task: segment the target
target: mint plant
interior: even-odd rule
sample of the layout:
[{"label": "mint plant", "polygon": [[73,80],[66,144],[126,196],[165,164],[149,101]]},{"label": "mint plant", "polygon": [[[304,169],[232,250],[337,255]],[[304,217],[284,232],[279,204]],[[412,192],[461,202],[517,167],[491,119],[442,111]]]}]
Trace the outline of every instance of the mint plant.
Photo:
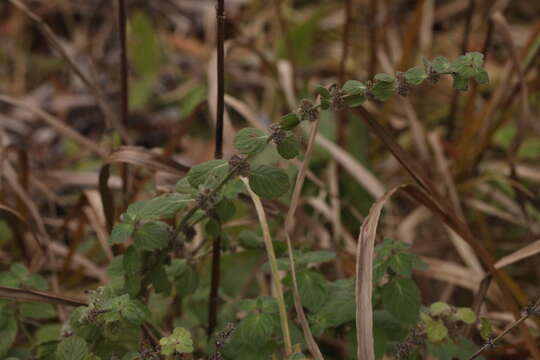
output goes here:
[{"label": "mint plant", "polygon": [[[321,111],[359,107],[366,101],[388,101],[395,93],[407,97],[413,88],[427,82],[435,85],[443,75],[451,76],[455,89],[466,90],[471,79],[482,85],[490,80],[483,66],[483,55],[473,51],[452,62],[443,57],[423,61],[423,65],[394,75],[380,74],[367,81],[349,80],[341,86],[316,86],[317,99],[302,99],[297,110],[286,115],[267,130],[244,128],[236,134],[234,145],[238,153],[227,160],[218,158],[195,166],[176,184],[175,192],[131,204],[112,229],[109,240],[118,253],[108,268],[110,283],[88,292],[88,304],[75,309],[53,339],[38,343],[29,353],[39,359],[91,360],[96,359],[165,359],[196,358],[250,360],[275,358],[302,359],[306,348],[304,337],[292,314],[292,282],[290,274],[281,279],[278,270],[288,274],[290,265],[283,242],[276,240],[264,243],[263,228],[229,229],[221,226],[239,213],[250,211],[244,200],[249,188],[261,199],[286,199],[291,186],[291,179],[286,171],[275,164],[262,163],[257,156],[271,146],[285,161],[300,156],[300,143],[293,131],[304,122],[317,121]],[[418,357],[427,352],[442,359],[465,358],[471,352],[471,343],[459,336],[461,327],[476,322],[476,316],[469,308],[455,308],[445,303],[436,303],[427,308],[422,307],[421,294],[412,277],[413,270],[425,267],[420,258],[407,251],[407,244],[387,239],[377,245],[374,267],[374,332],[377,358],[390,353],[404,359]],[[296,259],[298,290],[314,336],[333,335],[348,339],[349,359],[354,353],[355,292],[353,279],[328,280],[318,267],[336,258],[333,252],[297,250],[292,256]],[[209,340],[205,335],[209,286],[208,264],[204,257],[209,245],[204,242],[195,248],[189,246],[201,230],[203,239],[219,236],[224,243],[223,261],[230,261],[240,268],[239,277],[249,285],[252,281],[245,276],[255,272],[264,261],[263,244],[278,256],[276,269],[264,264],[261,269],[270,272],[274,282],[282,282],[285,294],[261,297],[257,287],[239,289],[238,279],[222,284],[220,291],[226,301],[218,315],[217,329]],[[0,355],[24,359],[30,356],[9,352],[19,328],[23,329],[26,317],[40,321],[57,316],[52,306],[12,303],[0,300]],[[8,272],[0,274],[0,284],[16,288],[21,286],[43,290],[47,287],[43,279],[32,274],[16,263]],[[281,224],[279,216],[269,229],[274,240]],[[171,333],[164,333],[162,328],[175,328]],[[289,340],[293,349],[286,349]]]}]

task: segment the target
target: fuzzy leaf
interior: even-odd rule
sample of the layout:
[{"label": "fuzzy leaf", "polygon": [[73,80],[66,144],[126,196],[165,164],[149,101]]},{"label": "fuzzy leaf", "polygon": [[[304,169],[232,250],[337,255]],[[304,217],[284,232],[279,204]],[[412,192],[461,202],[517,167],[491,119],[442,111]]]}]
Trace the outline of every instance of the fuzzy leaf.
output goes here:
[{"label": "fuzzy leaf", "polygon": [[129,206],[126,213],[130,222],[133,222],[139,220],[164,219],[172,218],[181,210],[193,201],[192,197],[182,194],[178,194],[167,194],[148,200],[136,202]]},{"label": "fuzzy leaf", "polygon": [[262,198],[276,198],[282,196],[289,190],[290,184],[288,176],[282,169],[265,165],[256,165],[251,168],[249,179],[249,183],[251,188],[256,194]]},{"label": "fuzzy leaf", "polygon": [[480,321],[480,334],[482,338],[482,339],[487,340],[492,336],[493,332],[490,321],[486,318],[481,316]]},{"label": "fuzzy leaf", "polygon": [[349,96],[345,97],[345,101],[347,105],[351,108],[357,107],[361,105],[365,102],[366,99],[364,95],[360,94],[358,95]]},{"label": "fuzzy leaf", "polygon": [[225,177],[229,170],[229,165],[225,160],[220,159],[216,160],[212,160],[204,162],[191,168],[187,175],[188,182],[195,188],[197,188],[208,180],[209,177],[213,177],[217,180]]},{"label": "fuzzy leaf", "polygon": [[427,76],[424,69],[420,67],[413,67],[405,72],[404,76],[407,83],[418,86],[419,85],[427,78]]},{"label": "fuzzy leaf", "polygon": [[160,339],[159,343],[161,347],[161,353],[167,356],[171,355],[175,353],[181,354],[186,353],[192,353],[194,350],[193,341],[190,332],[186,329],[181,327],[177,327],[170,336],[166,337]]},{"label": "fuzzy leaf", "polygon": [[143,266],[143,258],[142,253],[133,246],[128,248],[126,252],[123,256],[122,261],[124,272],[125,287],[129,294],[135,295],[139,292],[141,285],[141,274]]},{"label": "fuzzy leaf", "polygon": [[450,61],[446,58],[442,56],[441,56],[434,58],[431,64],[432,69],[436,72],[441,74],[442,73],[446,73],[450,71],[451,65]]},{"label": "fuzzy leaf", "polygon": [[467,324],[471,324],[475,322],[476,320],[476,315],[472,310],[472,309],[465,307],[461,307],[463,308],[458,308],[457,312],[454,315],[455,318]]},{"label": "fuzzy leaf", "polygon": [[441,320],[430,320],[426,325],[426,331],[428,338],[429,342],[435,343],[439,342],[445,339],[448,335],[448,330]]},{"label": "fuzzy leaf", "polygon": [[300,119],[296,113],[290,113],[288,114],[283,116],[280,121],[280,127],[284,130],[290,130],[294,128],[300,123]]},{"label": "fuzzy leaf", "polygon": [[342,91],[346,93],[344,94],[348,96],[359,95],[363,95],[365,91],[366,87],[364,84],[359,81],[355,80],[349,80],[342,86]]},{"label": "fuzzy leaf", "polygon": [[421,303],[420,292],[413,280],[401,278],[401,279],[396,278],[386,284],[381,289],[381,295],[384,308],[400,321],[404,323],[411,324],[415,322],[418,316]]},{"label": "fuzzy leaf", "polygon": [[317,93],[323,98],[327,99],[331,97],[331,95],[327,88],[321,85],[317,85],[315,89],[316,93]]},{"label": "fuzzy leaf", "polygon": [[90,352],[88,345],[84,339],[76,335],[72,335],[62,340],[58,345],[56,352],[56,360],[85,360],[87,356]]},{"label": "fuzzy leaf", "polygon": [[168,295],[171,291],[171,284],[169,281],[167,274],[163,265],[159,265],[151,269],[148,277],[154,288],[156,293],[160,293]]},{"label": "fuzzy leaf", "polygon": [[299,152],[300,145],[293,133],[286,135],[286,138],[277,145],[277,150],[280,155],[285,159],[291,159],[297,156]]},{"label": "fuzzy leaf", "polygon": [[182,297],[192,294],[197,288],[199,283],[199,277],[197,272],[188,264],[186,260],[173,259],[170,266],[167,267],[166,271],[169,277],[173,282],[176,289],[177,294]]},{"label": "fuzzy leaf", "polygon": [[327,281],[320,273],[314,271],[306,270],[297,273],[298,288],[302,303],[303,306],[313,312],[318,311],[324,304],[328,296]]},{"label": "fuzzy leaf", "polygon": [[15,340],[18,330],[18,326],[16,318],[11,314],[7,314],[6,311],[0,311],[0,315],[2,315],[2,318],[0,318],[0,357],[6,354]]},{"label": "fuzzy leaf", "polygon": [[192,197],[196,196],[197,192],[197,188],[196,190],[193,186],[192,187],[188,180],[186,176],[178,181],[175,187],[176,192],[182,194],[189,195]]},{"label": "fuzzy leaf", "polygon": [[259,129],[253,128],[247,127],[249,128],[244,128],[237,133],[234,139],[234,146],[240,153],[245,154],[255,154],[260,152],[264,149],[267,144],[268,134],[263,131]]},{"label": "fuzzy leaf", "polygon": [[376,82],[370,92],[377,100],[384,101],[388,100],[394,93],[395,89],[396,78],[387,74],[377,74],[375,77]]},{"label": "fuzzy leaf", "polygon": [[465,91],[468,90],[469,82],[467,78],[464,78],[459,75],[454,75],[453,78],[453,88],[461,91]]},{"label": "fuzzy leaf", "polygon": [[141,325],[146,319],[150,317],[150,313],[144,304],[138,300],[130,300],[128,293],[109,300],[110,310],[103,315],[104,320],[109,323],[124,320],[136,325]]},{"label": "fuzzy leaf", "polygon": [[478,73],[474,76],[476,82],[479,84],[484,84],[489,83],[489,76],[486,70],[484,69],[480,69]]},{"label": "fuzzy leaf", "polygon": [[109,238],[109,243],[112,244],[118,244],[126,242],[130,237],[134,230],[134,226],[132,224],[126,223],[119,223],[115,224],[112,230],[111,235]]},{"label": "fuzzy leaf", "polygon": [[380,82],[388,84],[392,84],[392,85],[396,82],[396,78],[393,76],[384,73],[380,73],[375,75],[374,79],[376,82]]},{"label": "fuzzy leaf", "polygon": [[445,313],[449,313],[451,309],[449,305],[447,303],[441,302],[436,302],[430,305],[430,314],[434,316],[437,316]]},{"label": "fuzzy leaf", "polygon": [[143,225],[135,231],[134,236],[134,246],[141,250],[153,251],[154,250],[160,250],[164,248],[168,245],[169,239],[169,227],[166,223],[160,222],[148,222]]},{"label": "fuzzy leaf", "polygon": [[396,273],[407,277],[411,275],[413,266],[412,260],[410,254],[406,253],[397,253],[389,258],[388,263],[389,267]]},{"label": "fuzzy leaf", "polygon": [[253,313],[242,320],[238,329],[240,336],[244,343],[248,344],[254,347],[256,347],[269,341],[274,331],[274,322],[271,315],[263,313]]}]

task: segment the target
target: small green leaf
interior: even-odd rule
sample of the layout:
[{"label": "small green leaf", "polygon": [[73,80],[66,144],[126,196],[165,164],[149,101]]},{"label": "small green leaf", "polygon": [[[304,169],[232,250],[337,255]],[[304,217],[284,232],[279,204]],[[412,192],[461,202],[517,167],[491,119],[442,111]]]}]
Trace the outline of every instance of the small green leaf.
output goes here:
[{"label": "small green leaf", "polygon": [[84,339],[76,335],[72,335],[62,340],[58,345],[56,352],[56,360],[85,360],[87,356],[90,352],[88,345]]},{"label": "small green leaf", "polygon": [[436,302],[430,305],[430,314],[434,316],[437,316],[442,314],[449,313],[451,310],[450,306],[446,303],[442,302]]},{"label": "small green leaf", "polygon": [[489,83],[489,76],[486,70],[484,69],[480,69],[478,73],[474,76],[476,82],[479,84],[484,84]]},{"label": "small green leaf", "polygon": [[458,74],[460,78],[469,79],[476,76],[482,70],[483,62],[483,54],[476,52],[472,52],[460,57],[455,61],[451,65],[450,70]]},{"label": "small green leaf", "polygon": [[237,133],[234,139],[234,145],[237,150],[243,154],[256,154],[260,152],[264,149],[267,144],[269,135],[263,131],[259,129],[253,128],[247,127],[249,128],[244,128]]},{"label": "small green leaf", "polygon": [[446,58],[442,56],[441,56],[434,58],[431,64],[433,70],[436,72],[440,74],[447,73],[450,71],[451,65],[450,61]]},{"label": "small green leaf", "polygon": [[264,313],[255,313],[249,315],[241,321],[238,331],[243,342],[253,347],[256,347],[269,341],[274,332],[274,322],[271,315]]},{"label": "small green leaf", "polygon": [[380,82],[388,84],[392,84],[392,85],[396,82],[396,78],[393,76],[384,73],[380,73],[375,75],[374,79],[376,82]]},{"label": "small green leaf", "polygon": [[169,281],[167,274],[163,265],[159,265],[149,270],[149,279],[155,289],[156,293],[170,294],[171,290],[171,284]]},{"label": "small green leaf", "polygon": [[461,91],[465,91],[468,90],[469,82],[467,78],[464,78],[459,75],[454,75],[453,78],[453,88]]},{"label": "small green leaf", "polygon": [[413,266],[412,261],[410,254],[406,253],[396,253],[388,259],[388,264],[391,269],[396,273],[407,277],[411,275]]},{"label": "small green leaf", "polygon": [[139,292],[141,285],[142,280],[141,276],[143,265],[143,258],[142,253],[133,246],[128,248],[123,257],[124,278],[125,282],[125,287],[129,294],[135,295]]},{"label": "small green leaf", "polygon": [[161,347],[161,353],[166,356],[171,355],[175,353],[181,354],[186,353],[192,353],[194,350],[193,341],[190,332],[186,329],[181,327],[177,327],[170,336],[166,337],[160,339],[159,343]]},{"label": "small green leaf", "polygon": [[382,287],[381,290],[382,302],[385,310],[391,313],[397,319],[404,323],[411,324],[415,322],[418,317],[421,303],[420,291],[412,279],[394,278]]},{"label": "small green leaf", "polygon": [[300,145],[294,134],[290,133],[277,145],[277,150],[280,155],[285,159],[291,159],[297,156],[299,152]]},{"label": "small green leaf", "polygon": [[458,308],[456,313],[454,315],[455,318],[467,324],[471,324],[475,322],[476,320],[476,315],[472,310],[472,309],[465,307],[461,307],[463,308]]},{"label": "small green leaf", "polygon": [[342,90],[345,94],[347,96],[359,95],[363,95],[366,89],[365,85],[359,81],[355,80],[349,80],[343,85]]},{"label": "small green leaf", "polygon": [[182,297],[192,294],[197,288],[199,283],[199,277],[197,272],[188,264],[186,260],[174,259],[171,261],[171,265],[166,268],[166,271],[169,277],[174,284],[177,294]]},{"label": "small green leaf", "polygon": [[427,78],[427,76],[424,69],[420,67],[414,67],[406,71],[404,75],[404,76],[407,83],[418,86],[419,85]]},{"label": "small green leaf", "polygon": [[321,108],[322,110],[326,110],[330,108],[332,103],[329,99],[325,98],[321,98]]},{"label": "small green leaf", "polygon": [[327,99],[331,97],[331,95],[327,88],[321,85],[317,85],[315,89],[316,93],[317,93],[323,98]]},{"label": "small green leaf", "polygon": [[300,123],[300,119],[296,113],[290,113],[288,114],[283,116],[280,121],[280,127],[284,130],[291,130],[294,128]]},{"label": "small green leaf", "polygon": [[216,178],[224,178],[229,170],[229,166],[226,160],[219,159],[217,160],[212,160],[204,162],[191,168],[187,175],[188,182],[195,188],[197,188],[208,180],[208,178],[212,176]]},{"label": "small green leaf", "polygon": [[154,250],[160,250],[164,248],[168,245],[169,241],[169,234],[170,232],[169,227],[166,223],[160,222],[147,222],[135,231],[134,236],[134,246],[141,250],[153,251]]},{"label": "small green leaf", "polygon": [[327,281],[320,273],[314,271],[307,270],[298,272],[297,277],[299,294],[300,294],[302,305],[311,311],[314,312],[318,311],[324,304],[328,296]]},{"label": "small green leaf", "polygon": [[440,342],[447,338],[448,334],[448,330],[441,320],[430,320],[426,325],[426,331],[428,338],[429,342],[435,343]]},{"label": "small green leaf", "polygon": [[249,179],[249,183],[251,188],[256,194],[262,198],[276,198],[282,196],[289,190],[290,184],[287,173],[282,169],[265,165],[256,165],[251,168]]},{"label": "small green leaf", "polygon": [[482,338],[482,339],[486,340],[490,339],[493,333],[492,327],[490,321],[486,318],[481,316],[480,321],[480,334]]},{"label": "small green leaf", "polygon": [[345,97],[345,101],[347,105],[351,108],[357,107],[361,105],[365,102],[366,99],[364,95],[358,94],[360,95],[354,95]]},{"label": "small green leaf", "polygon": [[131,204],[126,211],[129,221],[132,222],[139,220],[166,219],[174,217],[178,212],[184,208],[191,202],[193,202],[193,198],[187,195],[174,193],[176,194],[167,194],[148,200],[141,201]]},{"label": "small green leaf", "polygon": [[130,300],[128,293],[114,298],[109,301],[110,310],[102,315],[105,321],[110,323],[124,320],[136,325],[141,325],[146,319],[150,317],[150,313],[144,304],[138,300]]},{"label": "small green leaf", "polygon": [[178,181],[175,187],[176,192],[182,194],[189,195],[193,197],[196,196],[197,192],[198,192],[197,189],[192,186],[191,185],[188,180],[186,176]]},{"label": "small green leaf", "polygon": [[112,230],[111,235],[109,238],[109,243],[112,244],[118,244],[126,242],[130,237],[134,230],[134,226],[132,224],[126,223],[119,223],[115,224]]}]

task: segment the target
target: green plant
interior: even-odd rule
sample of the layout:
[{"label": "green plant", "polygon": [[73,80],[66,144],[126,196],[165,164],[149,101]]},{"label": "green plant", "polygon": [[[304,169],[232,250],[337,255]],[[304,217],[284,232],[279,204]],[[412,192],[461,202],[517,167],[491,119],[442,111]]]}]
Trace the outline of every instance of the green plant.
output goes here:
[{"label": "green plant", "polygon": [[[291,175],[281,167],[267,162],[264,153],[277,152],[284,160],[300,156],[300,143],[293,130],[301,124],[319,121],[320,111],[331,109],[340,110],[361,106],[365,101],[387,101],[395,93],[407,97],[411,88],[426,82],[434,84],[444,75],[452,76],[455,89],[466,90],[471,79],[482,85],[489,80],[483,65],[483,55],[473,51],[452,62],[443,57],[423,61],[423,67],[416,67],[395,75],[379,74],[364,83],[351,79],[341,86],[316,86],[317,100],[301,100],[297,110],[284,116],[267,131],[246,127],[236,134],[234,145],[239,153],[228,160],[217,158],[195,166],[177,183],[175,192],[131,204],[111,231],[109,242],[122,254],[115,257],[108,269],[111,283],[89,292],[88,304],[75,309],[54,339],[36,343],[33,353],[40,359],[149,359],[186,357],[194,351],[201,351],[215,359],[261,359],[276,358],[301,359],[306,348],[305,339],[292,316],[293,292],[296,286],[312,332],[317,336],[330,333],[340,333],[349,339],[350,358],[354,352],[355,291],[353,279],[328,280],[317,268],[337,256],[332,252],[297,249],[293,254],[279,238],[280,218],[268,220],[260,199],[287,199],[290,193]],[[374,338],[377,358],[386,353],[396,353],[403,359],[426,352],[465,359],[471,352],[471,343],[461,338],[458,329],[477,320],[470,309],[456,309],[447,304],[435,303],[428,309],[422,309],[419,289],[411,278],[413,269],[422,268],[423,263],[418,257],[408,252],[406,244],[386,239],[375,248],[377,256],[374,266]],[[202,238],[220,238],[226,251],[221,262],[237,263],[239,273],[222,280],[221,292],[233,300],[223,305],[219,314],[214,338],[206,339],[202,331],[207,325],[207,306],[209,287],[209,271],[204,252],[209,246],[204,242],[192,247],[197,231],[203,231]],[[24,328],[25,318],[44,319],[54,315],[54,307],[33,307],[30,303],[12,304],[3,299],[0,308],[2,313],[0,353],[5,354],[13,341],[18,327]],[[242,283],[264,257],[264,248],[269,262],[261,268],[272,276],[274,297],[259,296],[257,291],[239,292]],[[33,275],[20,265],[13,265],[9,272],[2,273],[1,285],[46,290],[43,279]],[[260,226],[238,230],[222,227],[238,213],[245,214],[250,210],[245,194],[251,197],[257,210]],[[160,329],[170,309],[181,305],[183,316],[174,319],[173,334],[163,334]],[[297,271],[295,279],[289,273],[282,281],[280,271],[288,272],[293,265]]]}]

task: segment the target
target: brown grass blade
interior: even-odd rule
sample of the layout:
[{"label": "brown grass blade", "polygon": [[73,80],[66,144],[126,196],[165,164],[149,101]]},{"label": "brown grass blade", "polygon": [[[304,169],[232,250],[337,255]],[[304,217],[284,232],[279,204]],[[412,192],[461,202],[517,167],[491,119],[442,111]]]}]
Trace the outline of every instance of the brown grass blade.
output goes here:
[{"label": "brown grass blade", "polygon": [[26,301],[43,303],[47,303],[56,305],[77,306],[86,306],[87,304],[85,301],[61,295],[48,292],[33,290],[13,288],[0,286],[0,298],[18,301]]},{"label": "brown grass blade", "polygon": [[400,189],[403,185],[392,188],[373,204],[360,229],[356,255],[356,317],[357,339],[357,360],[374,360],[373,315],[372,299],[373,281],[372,271],[373,267],[374,245],[378,223],[383,207],[387,201],[396,191]]},{"label": "brown grass blade", "polygon": [[121,163],[128,164],[149,169],[153,171],[160,171],[179,176],[185,175],[189,171],[189,167],[140,147],[135,147],[125,146],[109,155],[100,171],[99,180],[99,190],[105,214],[108,232],[110,232],[114,223],[115,214],[114,199],[111,191],[108,186],[108,182],[110,175],[110,167],[114,164]]}]

